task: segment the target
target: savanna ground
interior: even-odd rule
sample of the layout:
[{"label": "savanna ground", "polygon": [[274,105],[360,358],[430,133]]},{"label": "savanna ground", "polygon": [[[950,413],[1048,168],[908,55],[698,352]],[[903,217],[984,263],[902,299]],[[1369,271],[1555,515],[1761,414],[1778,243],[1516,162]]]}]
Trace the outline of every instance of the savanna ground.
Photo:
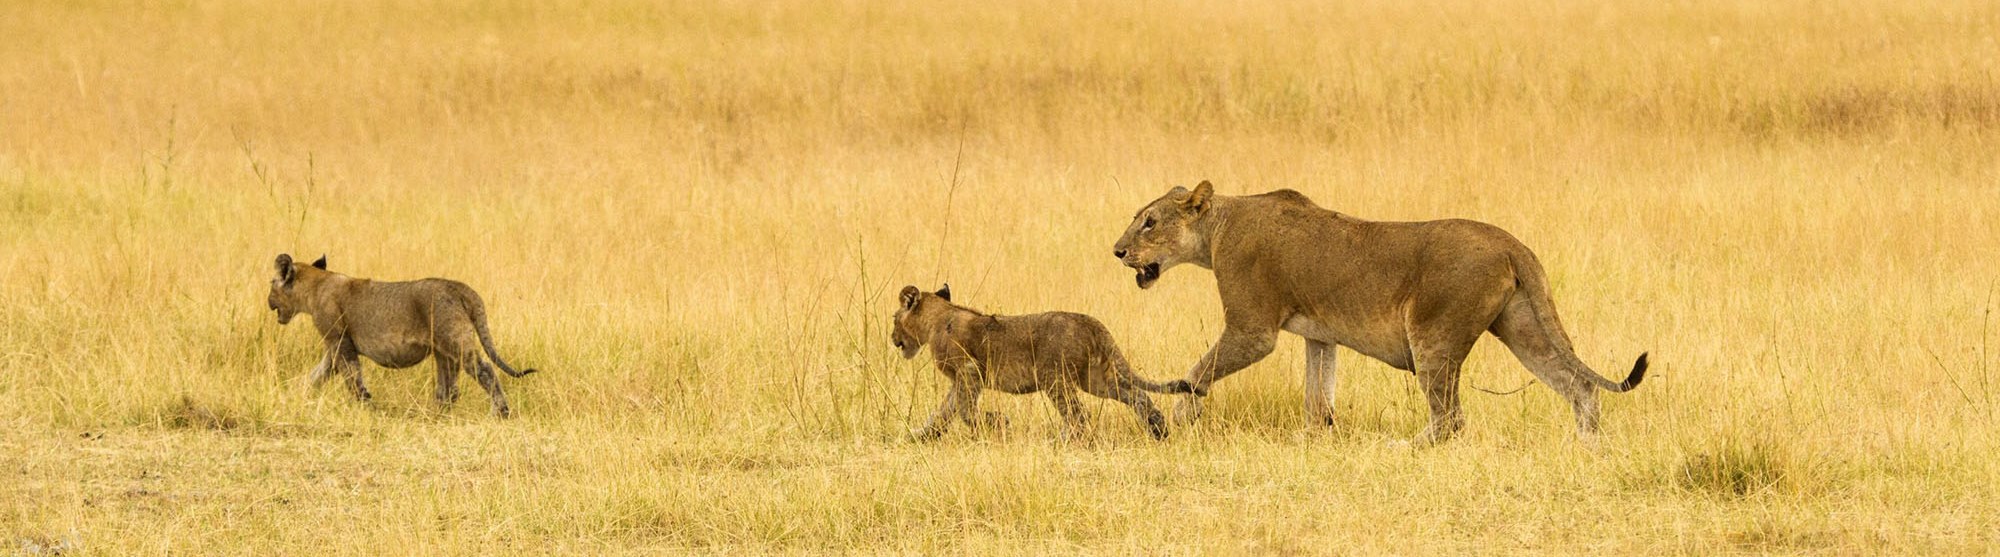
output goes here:
[{"label": "savanna ground", "polygon": [[[2000,5],[1989,2],[1569,2],[1265,4],[1036,2],[959,5],[863,0],[801,3],[283,2],[8,3],[0,14],[0,552],[87,554],[490,554],[499,552],[1336,553],[1978,553],[2000,544],[2000,405],[2000,299]],[[1310,426],[1301,415],[1302,343],[1287,335],[1275,356],[1219,384],[1204,422],[1153,443],[1123,407],[1093,399],[1094,443],[1057,443],[1055,414],[1042,397],[986,397],[1014,425],[917,446],[901,439],[944,395],[930,363],[899,359],[885,329],[899,286],[950,281],[961,302],[1007,314],[1067,308],[1100,316],[1145,375],[1179,377],[1221,329],[1212,275],[1188,266],[1143,293],[1109,252],[1134,209],[1171,187],[1203,179],[1230,195],[1292,187],[1339,211],[1380,221],[1467,217],[1504,226],[1540,252],[1579,354],[1613,377],[1650,349],[1656,372],[1635,393],[1606,396],[1607,443],[1595,452],[1574,442],[1568,407],[1543,386],[1505,397],[1468,391],[1469,429],[1446,447],[1414,451],[1390,446],[1423,426],[1424,405],[1409,375],[1345,351],[1336,428]],[[367,371],[378,402],[359,406],[336,388],[305,396],[298,381],[319,355],[307,321],[279,328],[262,299],[276,254],[328,255],[334,270],[381,279],[451,276],[481,289],[503,353],[544,373],[505,382],[519,417],[496,421],[475,387],[448,413],[429,406],[430,368]],[[1490,337],[1466,364],[1467,384],[1510,389],[1530,376]]]}]

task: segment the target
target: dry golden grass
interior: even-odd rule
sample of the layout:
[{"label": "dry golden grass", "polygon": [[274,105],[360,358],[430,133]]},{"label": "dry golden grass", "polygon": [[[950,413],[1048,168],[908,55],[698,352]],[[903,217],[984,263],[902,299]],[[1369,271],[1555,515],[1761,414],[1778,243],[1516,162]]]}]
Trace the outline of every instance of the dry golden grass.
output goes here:
[{"label": "dry golden grass", "polygon": [[[12,3],[0,8],[0,403],[0,551],[118,554],[432,554],[676,552],[1117,553],[1947,553],[1992,551],[2000,521],[2000,332],[1992,322],[2000,261],[2000,6],[1990,2],[1694,2],[1602,4],[1515,0],[1470,5],[1015,2],[952,6],[899,2],[662,4],[635,2],[272,2]],[[1509,397],[1469,394],[1467,433],[1441,449],[1390,449],[1423,424],[1423,404],[1407,375],[1350,353],[1341,362],[1340,428],[1312,428],[1301,418],[1299,341],[1217,387],[1206,422],[1152,443],[1120,406],[1095,400],[1096,443],[1057,445],[1054,413],[1040,397],[987,397],[1014,427],[914,446],[898,439],[942,397],[942,381],[926,362],[897,359],[884,329],[896,287],[949,280],[964,302],[996,312],[1072,309],[1101,317],[1148,376],[1179,376],[1220,329],[1212,277],[1189,267],[1142,293],[1108,252],[1133,210],[1168,187],[1208,178],[1232,194],[1295,187],[1331,208],[1372,219],[1478,218],[1511,230],[1541,254],[1582,357],[1613,372],[1650,349],[1657,371],[1636,393],[1606,397],[1607,448],[1593,454],[1573,443],[1568,408],[1542,386]],[[368,372],[379,403],[363,408],[334,390],[303,397],[296,381],[318,356],[307,324],[278,328],[262,300],[277,253],[329,254],[334,270],[383,279],[452,276],[482,290],[503,352],[545,373],[507,382],[520,417],[494,421],[476,389],[448,414],[427,407],[429,369]],[[1490,340],[1467,363],[1468,383],[1509,388],[1529,375]]]}]

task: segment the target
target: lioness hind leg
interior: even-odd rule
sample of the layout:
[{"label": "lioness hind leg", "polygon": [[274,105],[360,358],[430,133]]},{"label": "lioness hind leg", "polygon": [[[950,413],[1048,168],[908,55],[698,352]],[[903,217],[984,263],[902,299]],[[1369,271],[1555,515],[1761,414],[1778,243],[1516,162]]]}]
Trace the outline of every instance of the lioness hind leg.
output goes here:
[{"label": "lioness hind leg", "polygon": [[1596,389],[1568,363],[1575,358],[1570,354],[1566,343],[1552,338],[1528,301],[1518,295],[1496,319],[1491,330],[1535,377],[1570,402],[1577,421],[1578,435],[1585,438],[1593,437],[1598,432],[1599,408]]},{"label": "lioness hind leg", "polygon": [[1459,397],[1459,384],[1462,363],[1482,331],[1474,331],[1469,334],[1447,330],[1432,330],[1414,339],[1412,344],[1417,378],[1424,391],[1430,410],[1430,422],[1412,442],[1418,446],[1430,445],[1450,439],[1463,427],[1464,420]]},{"label": "lioness hind leg", "polygon": [[1464,421],[1458,395],[1458,382],[1462,357],[1450,357],[1443,354],[1436,354],[1429,358],[1419,360],[1417,374],[1429,405],[1430,423],[1412,440],[1416,446],[1427,446],[1450,439],[1463,427]]},{"label": "lioness hind leg", "polygon": [[469,368],[474,370],[474,377],[489,397],[494,415],[501,418],[511,417],[511,409],[491,366],[482,359],[475,359],[476,365]]}]

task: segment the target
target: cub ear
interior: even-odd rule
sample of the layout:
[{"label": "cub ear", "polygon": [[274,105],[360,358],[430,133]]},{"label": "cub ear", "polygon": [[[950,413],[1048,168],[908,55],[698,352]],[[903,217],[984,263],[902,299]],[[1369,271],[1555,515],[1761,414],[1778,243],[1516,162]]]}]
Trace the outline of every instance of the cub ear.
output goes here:
[{"label": "cub ear", "polygon": [[275,261],[275,266],[281,282],[288,283],[292,281],[293,270],[292,266],[293,260],[289,254],[280,254]]},{"label": "cub ear", "polygon": [[935,293],[941,298],[947,301],[951,301],[951,294],[948,283],[946,283]]},{"label": "cub ear", "polygon": [[904,309],[914,309],[917,304],[921,292],[916,286],[907,286],[902,289],[900,296],[901,304]]},{"label": "cub ear", "polygon": [[313,267],[323,270],[327,270],[327,265],[326,256],[323,254],[322,256],[312,263]]},{"label": "cub ear", "polygon": [[1205,180],[1199,183],[1186,200],[1182,202],[1182,206],[1191,214],[1201,214],[1208,208],[1213,192],[1213,186],[1209,181]]}]

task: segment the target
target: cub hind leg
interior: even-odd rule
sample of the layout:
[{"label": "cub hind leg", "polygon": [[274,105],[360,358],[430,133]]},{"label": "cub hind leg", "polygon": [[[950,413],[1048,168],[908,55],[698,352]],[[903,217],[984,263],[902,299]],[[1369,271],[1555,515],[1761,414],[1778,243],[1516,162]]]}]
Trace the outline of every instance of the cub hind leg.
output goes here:
[{"label": "cub hind leg", "polygon": [[1154,404],[1149,395],[1137,388],[1127,387],[1107,398],[1121,402],[1129,406],[1144,424],[1149,434],[1156,440],[1163,440],[1169,437],[1169,432],[1166,419]]},{"label": "cub hind leg", "polygon": [[434,394],[434,400],[440,407],[449,408],[460,398],[460,390],[457,384],[457,380],[462,371],[462,363],[459,358],[451,357],[443,353],[434,355],[436,367],[436,380]]},{"label": "cub hind leg", "polygon": [[1090,381],[1091,388],[1087,390],[1090,394],[1122,403],[1130,407],[1135,413],[1153,438],[1163,440],[1169,436],[1167,421],[1162,412],[1157,408],[1148,394],[1127,380],[1118,379],[1113,376],[1100,381]]},{"label": "cub hind leg", "polygon": [[511,417],[511,408],[491,364],[482,357],[481,348],[477,335],[468,322],[462,322],[447,338],[451,340],[437,351],[437,355],[442,361],[447,354],[458,354],[457,364],[471,374],[489,397],[492,412],[496,417],[505,418]]},{"label": "cub hind leg", "polygon": [[511,409],[491,366],[483,360],[477,360],[476,371],[474,375],[475,379],[489,396],[493,413],[497,418],[511,418]]},{"label": "cub hind leg", "polygon": [[1062,434],[1063,439],[1076,439],[1087,433],[1088,412],[1077,399],[1075,387],[1065,383],[1046,386],[1043,390],[1064,420]]}]

